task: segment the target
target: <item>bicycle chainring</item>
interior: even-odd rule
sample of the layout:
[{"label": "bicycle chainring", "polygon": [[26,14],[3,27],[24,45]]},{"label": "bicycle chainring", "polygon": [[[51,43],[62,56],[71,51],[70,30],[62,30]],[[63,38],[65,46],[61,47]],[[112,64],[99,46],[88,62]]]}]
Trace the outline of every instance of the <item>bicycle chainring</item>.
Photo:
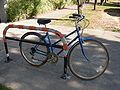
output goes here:
[{"label": "bicycle chainring", "polygon": [[58,62],[58,56],[54,53],[49,53],[47,57],[47,61],[49,62],[56,63]]}]

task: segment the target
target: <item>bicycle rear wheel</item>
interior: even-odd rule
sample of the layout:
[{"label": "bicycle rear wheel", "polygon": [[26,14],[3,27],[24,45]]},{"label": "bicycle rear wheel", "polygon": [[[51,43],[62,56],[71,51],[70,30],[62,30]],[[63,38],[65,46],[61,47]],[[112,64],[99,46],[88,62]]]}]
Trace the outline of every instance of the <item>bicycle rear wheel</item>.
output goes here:
[{"label": "bicycle rear wheel", "polygon": [[27,32],[29,33],[25,33],[21,38],[21,40],[19,44],[20,48],[20,51],[25,60],[30,64],[36,66],[40,66],[46,63],[47,61],[48,47],[47,48],[45,40],[41,37],[43,36],[38,33],[34,32]]},{"label": "bicycle rear wheel", "polygon": [[81,50],[81,48],[79,42],[78,42],[73,45],[68,53],[68,64],[71,71],[76,77],[86,80],[91,80],[98,77],[103,74],[107,67],[109,62],[109,57],[108,52],[104,45],[100,42],[96,40],[90,39],[92,40],[84,40],[82,44],[83,45],[83,49],[85,54],[88,59],[88,60],[85,58]]}]

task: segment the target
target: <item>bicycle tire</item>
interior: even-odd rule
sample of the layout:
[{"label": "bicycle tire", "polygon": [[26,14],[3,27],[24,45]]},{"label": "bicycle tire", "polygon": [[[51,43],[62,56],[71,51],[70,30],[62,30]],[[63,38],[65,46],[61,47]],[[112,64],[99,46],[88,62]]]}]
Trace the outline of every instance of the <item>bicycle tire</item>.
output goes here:
[{"label": "bicycle tire", "polygon": [[105,71],[108,65],[109,61],[109,55],[107,50],[104,45],[100,42],[96,40],[92,39],[90,41],[90,39],[88,40],[83,40],[83,44],[82,42],[84,53],[85,51],[85,54],[89,60],[85,60],[85,58],[82,53],[81,50],[81,48],[79,42],[76,42],[70,49],[68,53],[68,65],[72,74],[81,79],[86,80],[91,80],[96,78],[102,75]]},{"label": "bicycle tire", "polygon": [[[38,43],[43,42],[45,45],[46,43],[47,42],[43,39],[41,34],[34,32],[28,32],[24,34],[21,38],[20,43],[19,41],[20,51],[24,59],[30,64],[34,66],[40,66],[44,65],[47,61],[48,47],[46,45],[42,46],[44,45],[35,44],[37,42],[40,42]],[[31,39],[34,39],[32,41],[34,41],[34,44],[33,43],[32,44]],[[24,40],[25,40],[29,41],[31,42],[27,42],[24,42]],[[39,51],[38,50],[42,52],[41,54],[37,52]],[[36,45],[37,48],[35,48],[35,45]],[[43,52],[45,55],[42,55]]]}]

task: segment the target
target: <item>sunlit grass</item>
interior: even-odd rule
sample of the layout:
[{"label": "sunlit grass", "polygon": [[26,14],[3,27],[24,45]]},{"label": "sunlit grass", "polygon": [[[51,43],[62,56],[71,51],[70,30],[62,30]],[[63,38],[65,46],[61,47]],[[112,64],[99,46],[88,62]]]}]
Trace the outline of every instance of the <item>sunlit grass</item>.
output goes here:
[{"label": "sunlit grass", "polygon": [[12,89],[0,84],[0,90],[12,90]]},{"label": "sunlit grass", "polygon": [[[90,24],[88,28],[92,29],[90,28],[96,28],[101,27],[106,30],[116,31],[120,31],[120,30],[115,28],[114,25],[109,26],[112,28],[108,28],[109,23],[112,23],[110,22],[105,23],[107,22],[104,23],[104,19],[103,21],[101,20],[103,17],[104,16],[103,13],[108,13],[104,11],[110,9],[117,9],[118,10],[116,13],[115,10],[112,10],[114,11],[109,13],[112,13],[114,15],[118,16],[116,17],[120,16],[120,9],[119,11],[120,8],[119,4],[116,4],[115,1],[119,1],[120,0],[109,0],[109,2],[107,2],[107,3],[103,5],[98,5],[100,4],[97,5],[96,10],[93,10],[93,4],[85,4],[85,7],[84,7],[82,12],[85,17],[89,20]],[[56,21],[53,23],[51,23],[55,25],[66,26],[74,26],[74,22],[68,21]],[[69,17],[72,13],[68,15],[61,18],[69,18]],[[114,1],[114,3],[112,2]],[[76,12],[77,14],[77,11]]]}]

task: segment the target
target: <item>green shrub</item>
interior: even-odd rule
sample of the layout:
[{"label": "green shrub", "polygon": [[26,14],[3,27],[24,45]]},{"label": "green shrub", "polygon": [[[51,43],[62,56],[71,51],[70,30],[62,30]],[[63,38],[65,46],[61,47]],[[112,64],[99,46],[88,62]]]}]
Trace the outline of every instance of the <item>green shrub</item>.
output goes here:
[{"label": "green shrub", "polygon": [[40,4],[41,0],[9,0],[7,6],[8,4],[7,10],[8,18],[12,21],[17,21],[23,19],[30,18],[35,15],[36,15],[38,11],[37,10],[38,5]]},{"label": "green shrub", "polygon": [[[72,3],[77,5],[79,3],[77,2],[78,0],[77,0],[72,0]],[[80,5],[81,4],[87,0],[79,0],[79,1]]]},{"label": "green shrub", "polygon": [[0,90],[12,90],[12,89],[0,84]]},{"label": "green shrub", "polygon": [[8,17],[10,21],[18,21],[22,19],[31,18],[37,14],[38,13],[43,13],[51,10],[60,9],[64,8],[66,4],[70,3],[71,0],[8,0],[7,7],[7,11]]},{"label": "green shrub", "polygon": [[64,8],[67,2],[65,1],[67,0],[49,0],[49,2],[51,2],[53,6],[54,9],[60,9]]},{"label": "green shrub", "polygon": [[52,3],[51,3],[47,0],[41,0],[41,4],[39,4],[38,9],[38,13],[42,13],[53,10],[53,6]]}]

